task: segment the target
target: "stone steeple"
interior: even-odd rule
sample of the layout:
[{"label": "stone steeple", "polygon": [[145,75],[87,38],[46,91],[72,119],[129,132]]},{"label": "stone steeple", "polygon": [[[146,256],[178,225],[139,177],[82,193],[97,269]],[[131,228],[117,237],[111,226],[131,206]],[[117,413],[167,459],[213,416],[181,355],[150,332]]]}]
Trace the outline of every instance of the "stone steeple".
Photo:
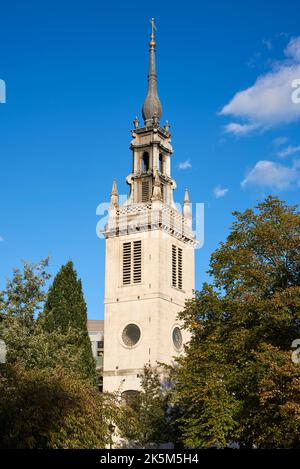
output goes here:
[{"label": "stone steeple", "polygon": [[144,122],[144,126],[140,126],[137,116],[133,121],[134,127],[132,134],[133,138],[130,147],[133,153],[133,162],[132,173],[128,175],[126,180],[130,187],[130,192],[128,204],[143,203],[149,203],[153,200],[160,200],[168,206],[175,208],[175,204],[173,198],[173,192],[176,187],[176,183],[171,176],[171,163],[170,159],[173,152],[168,121],[162,128],[160,124],[160,120],[162,113],[162,107],[157,94],[156,79],[155,57],[154,20],[151,20],[152,27],[150,45],[150,61],[148,79],[148,92],[142,110]]},{"label": "stone steeple", "polygon": [[122,393],[122,397],[130,396],[133,391],[140,390],[140,377],[146,363],[155,364],[163,362],[172,365],[175,357],[184,352],[184,345],[190,338],[189,332],[183,329],[177,313],[184,308],[186,300],[193,297],[194,283],[194,248],[196,243],[191,224],[191,208],[187,190],[184,199],[183,214],[174,200],[173,195],[176,185],[171,173],[171,162],[173,151],[169,123],[161,124],[162,108],[157,94],[155,61],[154,19],[153,19],[150,46],[150,62],[148,80],[148,90],[142,112],[144,122],[141,126],[138,117],[133,120],[132,139],[130,145],[132,153],[132,166],[130,174],[126,177],[126,182],[130,187],[129,197],[123,205],[119,203],[115,180],[112,188],[108,220],[105,231],[106,244],[105,299],[104,321],[105,325],[103,379],[104,391]]},{"label": "stone steeple", "polygon": [[149,42],[150,50],[149,72],[148,75],[148,86],[147,95],[142,108],[142,115],[146,126],[153,124],[156,120],[159,124],[159,121],[162,115],[162,108],[157,92],[157,80],[155,60],[155,46],[156,46],[154,33],[155,27],[154,20],[152,17],[151,23],[152,27],[150,43]]},{"label": "stone steeple", "polygon": [[111,208],[114,207],[118,207],[119,202],[118,198],[118,194],[116,182],[116,179],[114,179],[113,182],[111,194],[110,199],[110,204]]}]

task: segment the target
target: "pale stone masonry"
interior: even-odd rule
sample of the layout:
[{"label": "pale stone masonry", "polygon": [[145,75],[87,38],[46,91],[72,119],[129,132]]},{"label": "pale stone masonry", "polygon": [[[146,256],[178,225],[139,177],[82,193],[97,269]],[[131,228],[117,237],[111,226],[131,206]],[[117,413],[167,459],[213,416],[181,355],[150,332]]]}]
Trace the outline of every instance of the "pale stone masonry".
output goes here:
[{"label": "pale stone masonry", "polygon": [[103,360],[104,338],[104,320],[87,320],[87,328],[89,336],[91,343],[93,357],[95,358],[96,363],[96,367],[99,371],[103,369]]},{"label": "pale stone masonry", "polygon": [[133,156],[132,172],[127,176],[126,180],[130,188],[128,200],[123,206],[119,206],[116,181],[113,184],[109,217],[105,233],[106,241],[105,296],[104,321],[104,364],[103,375],[105,391],[129,392],[138,390],[140,386],[140,375],[146,362],[154,365],[158,362],[172,363],[175,357],[182,353],[184,343],[190,338],[177,319],[178,312],[182,310],[186,299],[193,297],[194,281],[194,255],[195,241],[193,233],[189,198],[186,190],[182,212],[177,209],[172,195],[177,185],[171,175],[171,157],[173,152],[168,122],[161,128],[160,121],[162,110],[156,87],[155,52],[154,30],[152,29],[150,45],[150,59],[147,96],[142,111],[145,126],[140,128],[138,118],[135,119],[132,134],[131,148]]}]

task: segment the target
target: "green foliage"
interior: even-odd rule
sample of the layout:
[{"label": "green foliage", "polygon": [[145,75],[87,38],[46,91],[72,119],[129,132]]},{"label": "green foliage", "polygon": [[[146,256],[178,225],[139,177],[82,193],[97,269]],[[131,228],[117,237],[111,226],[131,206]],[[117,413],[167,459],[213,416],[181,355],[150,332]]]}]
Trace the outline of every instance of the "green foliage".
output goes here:
[{"label": "green foliage", "polygon": [[59,327],[64,331],[65,331],[71,326],[78,329],[86,328],[86,306],[83,295],[81,281],[77,278],[77,274],[71,261],[70,261],[65,265],[63,265],[55,277],[52,285],[49,290],[44,309],[45,321],[44,325],[46,329],[53,330]]},{"label": "green foliage", "polygon": [[46,298],[45,287],[45,283],[50,277],[46,270],[48,263],[48,258],[36,264],[30,264],[24,261],[23,264],[23,271],[14,268],[12,279],[7,279],[6,289],[0,293],[0,312],[2,319],[0,327],[0,335],[5,341],[7,348],[7,352],[6,359],[8,363],[15,363],[24,360],[25,355],[30,352],[27,346],[28,340],[35,336],[36,326],[36,318],[39,314]]},{"label": "green foliage", "polygon": [[23,271],[15,268],[12,279],[8,279],[5,291],[0,294],[0,312],[3,318],[0,328],[0,332],[6,344],[7,350],[6,360],[8,364],[18,364],[26,369],[37,368],[45,368],[50,369],[60,365],[76,373],[84,379],[89,378],[94,385],[95,381],[95,364],[86,325],[86,307],[83,296],[81,283],[78,279],[71,262],[64,266],[54,280],[52,287],[47,295],[45,291],[45,285],[50,276],[46,271],[48,259],[35,264],[24,262]]},{"label": "green foliage", "polygon": [[109,421],[102,395],[94,388],[72,373],[68,372],[64,368],[58,367],[51,370],[47,369],[34,369],[26,370],[22,367],[9,365],[4,374],[0,375],[0,448],[88,448],[104,448],[109,440]]},{"label": "green foliage", "polygon": [[121,405],[117,423],[120,435],[132,444],[136,446],[145,447],[152,445],[174,441],[175,436],[172,424],[172,415],[169,403],[169,395],[167,390],[162,389],[161,376],[157,367],[155,368],[148,364],[144,366],[144,371],[141,377],[141,391],[133,395],[123,396],[123,405]]},{"label": "green foliage", "polygon": [[96,370],[86,323],[87,317],[86,305],[84,299],[81,282],[78,278],[72,262],[70,260],[64,267],[63,265],[55,278],[52,285],[49,290],[43,313],[40,319],[43,329],[51,334],[56,331],[60,334],[69,334],[70,339],[68,342],[71,351],[77,350],[74,356],[70,355],[71,361],[75,362],[74,357],[78,357],[76,368],[82,373],[84,377],[88,378],[95,382],[96,378]]},{"label": "green foliage", "polygon": [[295,448],[299,448],[300,436],[300,364],[296,365],[292,362],[290,351],[284,352],[278,348],[270,345],[265,345],[262,349],[260,353],[256,353],[256,357],[258,365],[264,372],[259,382],[258,391],[260,405],[259,412],[255,417],[255,425],[257,429],[255,440],[256,446],[271,448],[276,447]]},{"label": "green foliage", "polygon": [[1,368],[0,383],[0,448],[102,448],[109,442],[110,435],[109,424],[116,412],[117,407],[112,397],[105,400],[95,386],[95,364],[92,356],[90,343],[86,327],[86,308],[83,297],[81,285],[71,263],[63,267],[54,282],[48,296],[45,292],[45,285],[49,277],[45,270],[48,263],[47,259],[37,264],[24,263],[23,271],[16,269],[11,280],[7,282],[6,290],[0,293],[1,335],[5,341],[7,349],[7,364]]},{"label": "green foliage", "polygon": [[196,293],[195,298],[187,302],[185,309],[180,315],[186,328],[190,330],[192,338],[186,349],[186,356],[179,358],[174,395],[175,402],[181,406],[183,413],[181,421],[182,439],[186,445],[196,447],[226,446],[231,441],[238,441],[242,447],[299,447],[299,421],[300,407],[299,398],[300,366],[292,363],[290,350],[292,341],[300,336],[300,216],[295,207],[290,207],[276,198],[270,197],[259,204],[256,211],[248,209],[243,213],[234,212],[236,220],[227,239],[212,256],[210,273],[214,279],[212,285],[204,284],[202,290]]},{"label": "green foliage", "polygon": [[23,260],[23,271],[14,268],[12,280],[8,278],[5,291],[0,292],[0,314],[9,318],[13,318],[17,319],[25,325],[29,327],[33,324],[34,320],[42,309],[44,302],[46,298],[46,294],[44,289],[46,281],[51,277],[46,271],[48,265],[49,259],[47,258],[33,265]]},{"label": "green foliage", "polygon": [[80,376],[85,377],[85,368],[81,365],[84,361],[84,356],[82,359],[82,350],[78,345],[78,332],[70,328],[64,333],[59,329],[50,332],[43,329],[41,322],[35,321],[32,327],[28,328],[18,321],[14,319],[4,330],[3,334],[7,349],[7,362],[10,364],[17,364],[28,370],[36,368],[43,369],[52,369],[58,366],[62,366],[67,369],[76,373]]}]

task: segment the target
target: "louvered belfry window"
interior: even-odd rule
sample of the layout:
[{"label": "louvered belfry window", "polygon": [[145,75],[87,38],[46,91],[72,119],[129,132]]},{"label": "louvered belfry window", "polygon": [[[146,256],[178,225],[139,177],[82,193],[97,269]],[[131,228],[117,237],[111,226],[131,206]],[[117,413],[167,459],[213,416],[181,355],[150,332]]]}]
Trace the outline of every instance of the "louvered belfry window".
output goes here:
[{"label": "louvered belfry window", "polygon": [[141,201],[144,203],[148,202],[150,197],[149,191],[150,187],[149,185],[149,181],[145,180],[146,181],[142,181],[141,188]]},{"label": "louvered belfry window", "polygon": [[182,249],[180,248],[178,248],[178,282],[178,288],[181,289],[182,289],[182,274],[183,276],[182,267]]},{"label": "louvered belfry window", "polygon": [[175,287],[177,286],[177,249],[175,245],[172,245],[172,286]]},{"label": "louvered belfry window", "polygon": [[124,285],[132,283],[131,282],[131,248],[132,243],[130,242],[125,242],[127,243],[123,243],[123,283]]},{"label": "louvered belfry window", "polygon": [[142,282],[142,243],[140,239],[136,241],[128,242],[123,243],[123,275],[122,277],[123,281],[123,285],[138,284]]},{"label": "louvered belfry window", "polygon": [[172,245],[172,286],[176,288],[181,289],[183,288],[183,253],[182,248]]},{"label": "louvered belfry window", "polygon": [[142,251],[141,240],[139,240],[133,242],[133,283],[141,283],[142,279]]}]

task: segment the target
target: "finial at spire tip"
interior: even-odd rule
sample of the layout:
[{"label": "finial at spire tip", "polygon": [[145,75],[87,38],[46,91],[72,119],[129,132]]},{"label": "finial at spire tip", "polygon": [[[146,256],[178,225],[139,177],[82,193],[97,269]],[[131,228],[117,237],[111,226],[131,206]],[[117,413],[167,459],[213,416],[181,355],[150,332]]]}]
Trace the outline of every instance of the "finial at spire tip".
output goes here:
[{"label": "finial at spire tip", "polygon": [[155,30],[156,32],[155,19],[153,18],[152,17],[150,21],[151,25],[151,36],[150,36],[151,38],[150,43],[150,47],[155,47],[156,43],[155,42]]},{"label": "finial at spire tip", "polygon": [[150,19],[151,25],[151,29],[150,52],[150,57],[148,79],[148,89],[146,98],[142,109],[142,113],[146,126],[154,124],[154,118],[158,124],[162,114],[162,107],[157,94],[157,82],[155,62],[155,47],[154,32],[156,29],[154,18]]},{"label": "finial at spire tip", "polygon": [[189,194],[187,186],[185,189],[184,199],[184,203],[186,204],[189,204],[190,200],[189,199]]},{"label": "finial at spire tip", "polygon": [[114,177],[113,182],[112,189],[110,199],[110,207],[117,207],[119,203],[119,200],[117,188],[116,180]]},{"label": "finial at spire tip", "polygon": [[114,177],[112,186],[112,190],[111,194],[113,195],[115,195],[119,192],[117,192],[117,187],[116,178],[115,179]]}]

